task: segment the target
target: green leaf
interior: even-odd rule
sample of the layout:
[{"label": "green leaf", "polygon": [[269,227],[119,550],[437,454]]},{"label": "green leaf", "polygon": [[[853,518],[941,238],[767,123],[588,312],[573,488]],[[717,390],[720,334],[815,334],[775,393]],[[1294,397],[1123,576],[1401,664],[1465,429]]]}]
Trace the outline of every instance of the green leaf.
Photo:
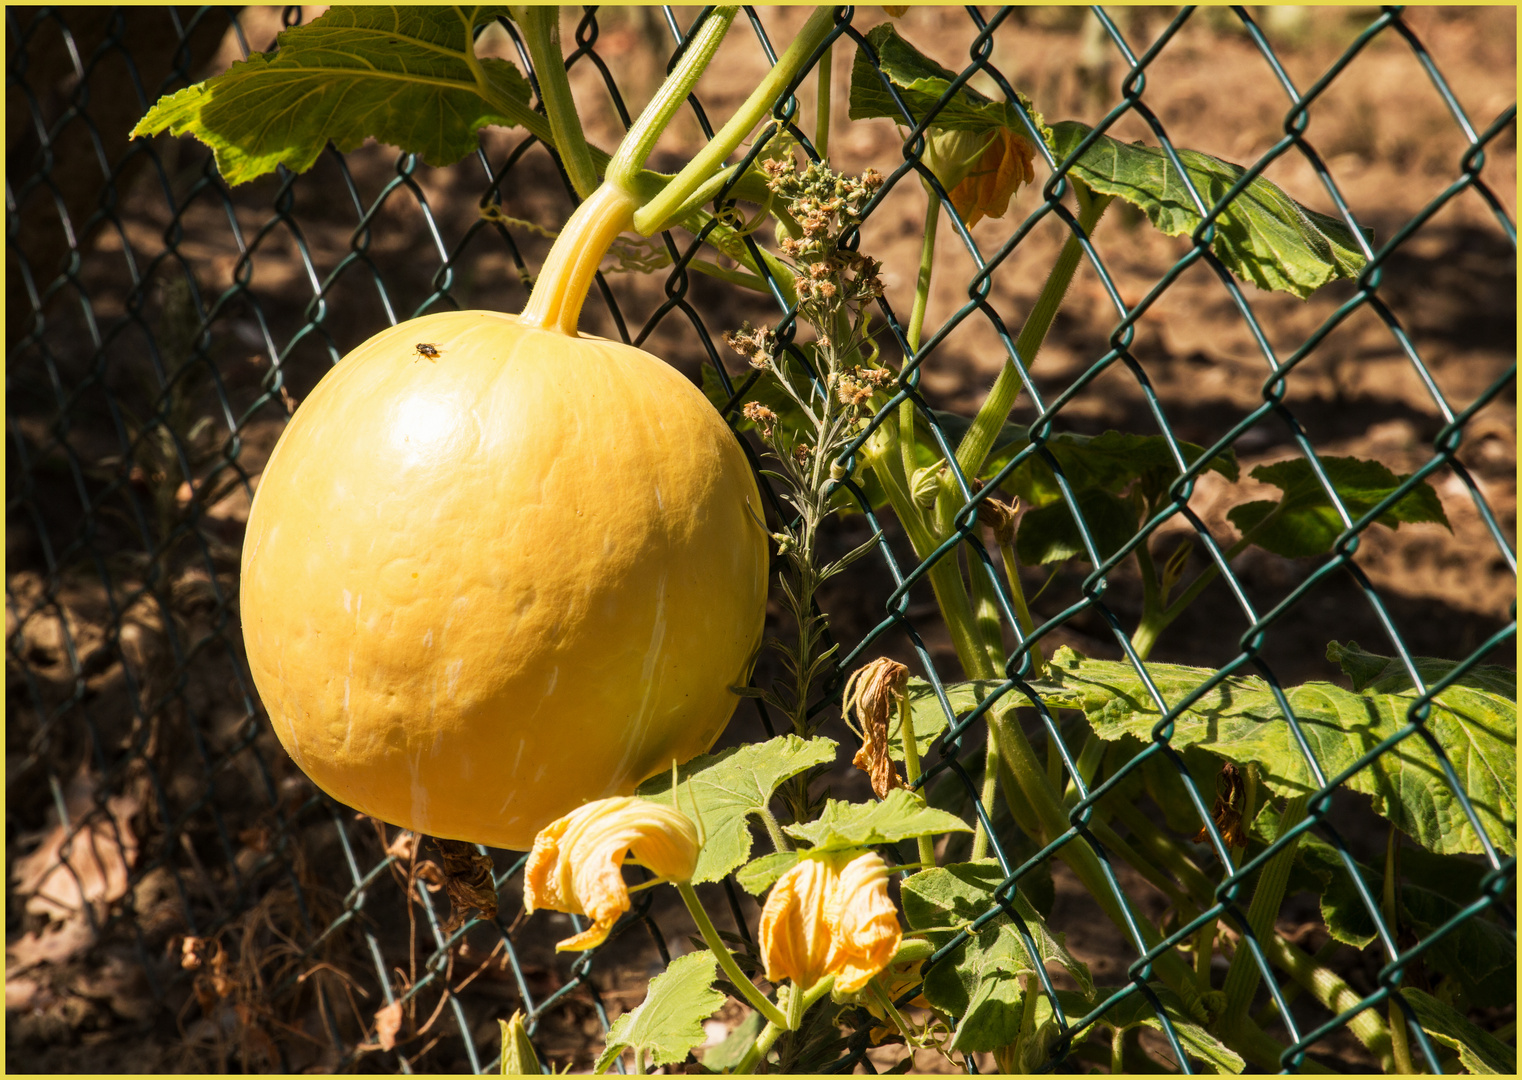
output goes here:
[{"label": "green leaf", "polygon": [[[1366,262],[1350,229],[1339,219],[1305,208],[1260,174],[1217,216],[1213,250],[1224,265],[1239,277],[1266,289],[1290,292],[1302,298],[1334,279],[1355,277]],[[1177,170],[1161,148],[1125,143],[1102,134],[1074,164],[1072,172],[1094,191],[1122,198],[1145,212],[1153,225],[1168,236],[1191,235],[1202,220]],[[1197,151],[1180,149],[1177,154],[1207,209],[1221,199],[1246,171],[1241,167]],[[1053,124],[1053,150],[1060,163],[1093,129],[1073,120]]]},{"label": "green leaf", "polygon": [[961,819],[944,811],[926,806],[919,795],[902,788],[891,790],[884,800],[857,804],[830,799],[816,821],[785,826],[784,831],[793,838],[807,842],[815,851],[829,851],[891,843],[920,836],[960,831],[973,831]]},{"label": "green leaf", "polygon": [[[853,64],[848,114],[851,119],[888,118],[902,125],[908,121],[881,79],[886,75],[918,122],[945,96],[957,76],[924,55],[902,37],[891,24],[882,24],[867,32],[866,39],[879,56],[882,76],[870,61],[865,50],[858,48]],[[1016,107],[1006,102],[993,101],[965,84],[954,92],[932,122],[937,129],[987,132],[1001,126],[1023,136],[1027,130]],[[1044,141],[1050,142],[1050,132],[1022,94],[1019,102],[1032,118]]]},{"label": "green leaf", "polygon": [[230,184],[246,182],[283,166],[299,173],[311,168],[330,139],[343,154],[357,149],[368,137],[421,156],[429,165],[448,166],[477,148],[477,130],[486,125],[526,125],[548,139],[548,123],[528,108],[530,86],[514,65],[495,58],[479,59],[480,85],[469,63],[472,28],[508,12],[508,7],[335,6],[310,24],[280,33],[277,52],[255,54],[220,74],[160,100],[136,126],[131,135],[190,134],[212,148],[222,177]]},{"label": "green leaf", "polygon": [[674,1064],[685,1060],[690,1050],[707,1040],[702,1023],[724,1005],[726,996],[712,986],[717,974],[717,964],[712,952],[705,950],[685,955],[673,961],[662,974],[652,979],[646,998],[639,1006],[619,1017],[608,1031],[606,1048],[594,1066],[594,1073],[603,1074],[625,1049],[645,1050],[648,1059],[657,1065]]},{"label": "green leaf", "polygon": [[[954,1041],[956,1048],[969,1052],[989,1051],[1011,1043],[1020,1028],[1022,995],[1018,977],[1036,968],[1011,920],[1002,914],[926,973],[924,996],[934,1007],[961,1019]],[[994,906],[993,893],[1004,877],[996,861],[990,859],[922,871],[903,881],[901,896],[909,929],[921,931],[937,946],[950,940],[954,932],[942,928],[969,924]],[[1061,935],[1053,934],[1019,889],[1009,903],[1022,918],[1036,945],[1041,964],[1062,966],[1088,993],[1094,988],[1087,966],[1070,955]]]},{"label": "green leaf", "polygon": [[[1350,679],[1355,693],[1366,689],[1382,693],[1400,693],[1411,689],[1413,684],[1405,664],[1398,658],[1367,653],[1351,640],[1345,646],[1334,641],[1328,644],[1326,656],[1328,660],[1338,663]],[[1475,666],[1461,676],[1457,683],[1480,691],[1503,696],[1514,700],[1516,696],[1516,671],[1496,666]],[[1430,685],[1445,677],[1455,666],[1453,661],[1413,656],[1413,663],[1424,682]]]},{"label": "green leaf", "polygon": [[720,1044],[710,1048],[703,1053],[702,1065],[712,1073],[721,1073],[737,1066],[758,1037],[766,1020],[759,1012],[750,1011]]},{"label": "green leaf", "polygon": [[[1467,787],[1467,795],[1494,845],[1510,854],[1516,847],[1516,698],[1459,683],[1436,696],[1427,726]],[[1171,742],[1175,749],[1196,746],[1240,765],[1258,764],[1269,787],[1279,796],[1303,796],[1319,788],[1267,682],[1258,678],[1234,677],[1221,681],[1176,720]],[[1372,796],[1374,808],[1430,850],[1443,854],[1483,852],[1480,841],[1425,740],[1414,735],[1391,747],[1345,782],[1350,789]],[[1320,681],[1285,690],[1309,746],[1327,777],[1338,775],[1384,739],[1405,727],[1414,692],[1359,694]],[[1082,709],[1098,736],[1111,741],[1127,735],[1147,742],[1161,714],[1130,663],[1089,660],[1063,647],[1054,655],[1045,680],[1034,684],[1048,705]],[[1175,703],[1214,676],[1213,671],[1179,665],[1149,663],[1146,670],[1166,702]],[[1433,660],[1434,670],[1452,662]]]},{"label": "green leaf", "polygon": [[1496,1037],[1480,1028],[1455,1009],[1421,990],[1403,987],[1399,992],[1412,1007],[1424,1031],[1444,1044],[1456,1050],[1466,1071],[1473,1074],[1517,1075],[1516,1052]]},{"label": "green leaf", "polygon": [[[925,680],[912,677],[907,680],[906,691],[909,702],[917,749],[922,761],[931,750],[935,741],[948,728],[948,718],[931,684]],[[958,714],[970,712],[1000,684],[997,680],[944,683],[943,688],[952,707]],[[890,754],[894,760],[904,761],[902,730],[897,725],[890,731],[889,744]]]},{"label": "green leaf", "polygon": [[[1026,511],[1021,517],[1016,536],[1015,549],[1020,562],[1027,566],[1042,565],[1078,557],[1087,561],[1088,554],[1072,510],[1064,501]],[[1079,511],[1101,559],[1107,559],[1135,535],[1138,525],[1135,506],[1106,491],[1091,488],[1076,495]]]},{"label": "green leaf", "polygon": [[745,890],[753,895],[759,896],[766,892],[776,880],[796,864],[800,856],[796,851],[770,853],[753,860],[736,872],[736,880]]},{"label": "green leaf", "polygon": [[[760,744],[750,744],[695,758],[679,768],[679,808],[700,820],[706,836],[693,879],[696,883],[718,881],[748,860],[752,842],[747,817],[765,809],[776,789],[785,781],[816,765],[834,760],[838,744],[822,737],[806,741],[795,735],[783,735]],[[646,780],[636,791],[641,796],[662,801],[670,800],[671,776],[667,772]],[[696,799],[696,814],[691,800]]]},{"label": "green leaf", "polygon": [[[1471,1002],[1478,1005],[1503,1005],[1514,999],[1516,966],[1515,937],[1483,915],[1470,917],[1423,954],[1430,968],[1457,981]],[[1413,848],[1401,852],[1402,882],[1398,891],[1400,924],[1426,936],[1441,927],[1479,896],[1480,882],[1486,867],[1463,856],[1439,856]],[[1335,847],[1309,832],[1301,835],[1295,868],[1303,873],[1291,878],[1291,890],[1317,894],[1324,920],[1334,939],[1361,949],[1376,939],[1376,925]],[[1361,878],[1377,904],[1383,894],[1383,870],[1355,862]],[[1276,832],[1271,815],[1263,815],[1255,831],[1270,843]]]},{"label": "green leaf", "polygon": [[[1174,992],[1159,983],[1150,983],[1149,987],[1157,997],[1181,1044],[1189,1055],[1213,1067],[1216,1072],[1239,1074],[1245,1069],[1245,1060],[1190,1018],[1187,1010]],[[1103,1021],[1118,1030],[1143,1025],[1163,1032],[1163,1025],[1150,1001],[1140,993],[1133,993],[1115,1003],[1103,1017]],[[1093,995],[1095,1007],[1121,992],[1121,988],[1100,988]]]},{"label": "green leaf", "polygon": [[[1329,552],[1345,527],[1307,460],[1299,457],[1253,469],[1251,478],[1279,487],[1285,493],[1278,502],[1258,501],[1238,505],[1228,512],[1228,519],[1257,546],[1286,557],[1314,556]],[[1365,514],[1410,477],[1395,474],[1378,462],[1348,457],[1322,457],[1323,469],[1353,520]],[[1424,480],[1375,520],[1393,529],[1402,523],[1433,522],[1451,529],[1435,490]]]},{"label": "green leaf", "polygon": [[[1045,444],[1057,460],[1070,487],[1076,492],[1096,489],[1120,493],[1138,478],[1165,487],[1179,475],[1170,446],[1162,435],[1139,435],[1110,430],[1094,437],[1062,432],[1049,436]],[[1025,459],[1000,485],[1030,507],[1048,506],[1064,498],[1049,465],[1038,455]],[[1029,428],[1009,421],[999,433],[979,475],[981,479],[989,479],[1029,445]],[[972,421],[958,414],[935,410],[931,413],[952,447],[959,445]],[[1235,454],[1229,450],[1213,458],[1206,471],[1215,471],[1234,483],[1239,476]],[[926,422],[917,414],[916,433],[930,464],[941,460]],[[1178,448],[1187,465],[1195,463],[1204,453],[1204,447],[1177,439]]]}]

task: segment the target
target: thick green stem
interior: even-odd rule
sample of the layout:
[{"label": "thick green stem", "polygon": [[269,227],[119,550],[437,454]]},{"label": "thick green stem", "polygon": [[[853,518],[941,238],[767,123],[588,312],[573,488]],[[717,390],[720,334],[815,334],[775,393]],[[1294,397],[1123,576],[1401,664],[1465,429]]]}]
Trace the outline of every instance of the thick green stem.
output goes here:
[{"label": "thick green stem", "polygon": [[[1398,916],[1397,889],[1400,830],[1392,824],[1389,831],[1385,864],[1381,906],[1382,914],[1392,936],[1398,934]],[[1397,1072],[1406,1075],[1427,1071],[1416,1068],[1411,1053],[1405,1016],[1396,999],[1392,997],[1389,1004],[1389,1022],[1393,1055]]]},{"label": "thick green stem", "polygon": [[[984,775],[980,798],[981,803],[991,822],[993,814],[994,801],[997,796],[1000,762],[999,742],[990,714]],[[990,841],[989,831],[980,817],[976,824],[976,830],[971,851],[971,861],[977,861],[986,858]]]},{"label": "thick green stem", "polygon": [[[1337,974],[1275,932],[1261,942],[1271,962],[1286,973],[1335,1016],[1359,1004],[1363,998]],[[1383,1072],[1395,1071],[1390,1033],[1377,1011],[1371,1008],[1362,1010],[1349,1022],[1348,1027],[1370,1052],[1380,1060]]]},{"label": "thick green stem", "polygon": [[[1298,847],[1297,838],[1277,852],[1261,870],[1248,912],[1248,924],[1255,938],[1261,942],[1271,933],[1283,899]],[[1230,964],[1223,987],[1227,1000],[1222,1022],[1228,1031],[1246,1017],[1262,975],[1252,951],[1244,942],[1238,946]],[[1283,836],[1306,817],[1309,796],[1302,796],[1288,800],[1280,816],[1276,836]]]},{"label": "thick green stem", "polygon": [[1104,805],[1114,810],[1115,816],[1128,826],[1131,840],[1155,863],[1171,872],[1187,892],[1191,900],[1201,908],[1213,904],[1213,884],[1180,844],[1165,830],[1160,829],[1130,800],[1117,799]]},{"label": "thick green stem", "polygon": [[[977,475],[1012,409],[1023,386],[1020,374],[1012,361],[1007,360],[1004,367],[956,452],[957,460],[965,475]],[[1031,366],[1072,281],[1082,255],[1082,246],[1076,236],[1069,236],[1039,296],[1016,341],[1016,350],[1027,367]],[[1109,202],[1110,196],[1088,194],[1078,181],[1073,180],[1080,202],[1078,225],[1085,235],[1092,233]]]},{"label": "thick green stem", "polygon": [[[1028,640],[1034,632],[1035,627],[1022,586],[1018,564],[1011,537],[1011,541],[1000,540],[998,544],[1004,567],[1006,580],[1023,637]],[[1031,678],[1041,678],[1044,670],[1044,654],[1039,644],[1031,643],[1030,655],[1033,667]]]},{"label": "thick green stem", "polygon": [[824,6],[817,9],[762,82],[714,137],[678,174],[666,188],[635,215],[634,226],[642,235],[649,236],[660,230],[667,221],[710,176],[721,168],[724,161],[771,111],[782,92],[789,86],[820,43],[828,36],[834,25],[833,7]]},{"label": "thick green stem", "polygon": [[994,579],[980,557],[969,547],[965,552],[969,570],[968,577],[976,627],[983,647],[991,659],[996,658],[1001,661],[1004,655],[1003,627]]},{"label": "thick green stem", "polygon": [[821,161],[828,161],[828,155],[832,108],[832,64],[833,44],[822,53],[816,72],[817,78],[816,127],[814,143],[814,149]]},{"label": "thick green stem", "polygon": [[560,43],[558,6],[520,6],[510,8],[514,19],[522,31],[534,66],[541,96],[553,136],[553,144],[579,197],[586,200],[598,185],[598,176],[572,95]]},{"label": "thick green stem", "polygon": [[761,806],[757,808],[757,814],[767,831],[775,852],[792,851],[791,844],[783,833],[777,820],[768,807]]},{"label": "thick green stem", "polygon": [[617,236],[629,226],[636,203],[635,198],[616,185],[606,183],[599,187],[573,213],[552,246],[520,318],[522,324],[576,336],[580,312],[602,259]]},{"label": "thick green stem", "polygon": [[[996,677],[996,668],[980,642],[965,584],[952,556],[948,554],[937,561],[928,573],[936,598],[964,672],[970,679],[989,679]],[[923,559],[938,546],[923,521],[902,476],[900,461],[894,453],[884,429],[879,428],[879,438],[870,439],[863,447],[864,457],[882,485],[918,557]]]},{"label": "thick green stem", "polygon": [[[1043,833],[1038,839],[1044,843],[1068,830],[1067,811],[1052,789],[1011,709],[991,719],[991,728],[998,734],[1001,755],[1008,764],[1019,788],[1029,801],[1040,822]],[[1058,848],[1058,854],[1115,923],[1123,927],[1128,926],[1127,911],[1112,890],[1095,853],[1085,841],[1076,840]],[[1180,997],[1191,1014],[1202,1023],[1209,1021],[1209,1013],[1202,1001],[1190,970],[1176,951],[1168,951],[1153,961],[1154,972]],[[1162,940],[1158,930],[1143,916],[1131,911],[1131,918],[1140,932],[1145,948],[1151,949]]]},{"label": "thick green stem", "polygon": [[1143,614],[1138,628],[1132,639],[1132,646],[1140,659],[1147,660],[1159,634],[1166,624],[1161,620],[1165,617],[1164,607],[1167,598],[1163,596],[1154,560],[1148,547],[1144,544],[1136,549],[1135,554],[1138,564],[1143,587]]},{"label": "thick green stem", "polygon": [[868,983],[869,992],[883,1010],[888,1021],[901,1034],[912,1050],[917,1045],[912,1027],[901,1015],[889,995],[882,986],[878,977],[874,976]]},{"label": "thick green stem", "polygon": [[[901,696],[899,701],[900,723],[900,735],[904,751],[905,773],[909,785],[912,789],[921,777],[921,767],[912,714],[907,694]],[[933,840],[928,836],[921,836],[916,839],[920,864],[926,867],[934,867],[936,863]]]},{"label": "thick green stem", "polygon": [[[659,138],[694,88],[699,78],[708,65],[738,12],[735,6],[722,6],[714,9],[689,45],[676,66],[629,130],[608,166],[607,178],[619,186],[630,187],[635,174],[643,167]],[[687,200],[683,198],[675,201],[673,208]],[[669,183],[657,199],[672,188]],[[686,170],[670,183],[686,175]],[[655,229],[642,233],[649,236]],[[699,182],[708,178],[706,173]]]},{"label": "thick green stem", "polygon": [[[941,201],[934,192],[929,192],[924,224],[924,236],[913,304],[905,339],[912,354],[918,350],[922,335],[934,267],[934,256]],[[911,480],[919,467],[916,455],[915,414],[913,402],[907,398],[899,405],[899,446],[906,474]]]},{"label": "thick green stem", "polygon": [[1217,928],[1217,920],[1211,920],[1205,924],[1196,932],[1194,941],[1195,969],[1196,980],[1203,993],[1211,988],[1211,965]]},{"label": "thick green stem", "polygon": [[[759,1035],[756,1041],[733,1070],[735,1074],[748,1074],[752,1072],[784,1031],[789,1030],[785,1022],[780,1024],[773,1021],[768,1023]],[[836,978],[831,975],[825,977],[805,994],[800,995],[799,1015],[806,1013],[808,1008],[831,991]]]},{"label": "thick green stem", "polygon": [[713,953],[722,970],[750,1004],[772,1023],[786,1026],[786,1019],[776,1004],[766,998],[740,969],[733,956],[723,942],[690,882],[676,882],[677,887],[705,942]]}]

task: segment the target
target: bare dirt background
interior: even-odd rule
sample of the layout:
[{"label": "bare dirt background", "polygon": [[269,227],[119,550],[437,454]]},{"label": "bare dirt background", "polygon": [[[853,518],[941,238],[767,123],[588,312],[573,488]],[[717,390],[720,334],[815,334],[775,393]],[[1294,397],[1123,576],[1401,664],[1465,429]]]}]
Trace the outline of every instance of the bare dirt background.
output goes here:
[{"label": "bare dirt background", "polygon": [[[397,993],[429,978],[429,915],[404,897],[429,860],[394,831],[326,809],[278,748],[251,700],[239,653],[235,571],[249,491],[285,420],[280,398],[259,402],[275,342],[296,404],[339,356],[388,321],[375,274],[402,319],[441,286],[463,307],[521,307],[520,262],[535,268],[549,242],[527,230],[484,227],[476,207],[490,180],[480,162],[416,170],[384,200],[359,242],[349,180],[367,208],[398,178],[395,152],[372,145],[286,185],[275,177],[195,199],[173,220],[162,190],[186,197],[205,164],[195,144],[157,140],[165,169],[118,176],[118,220],[88,236],[76,277],[108,342],[99,355],[69,289],[53,302],[44,338],[7,359],[7,1067],[19,1071],[381,1070],[457,1071],[468,1066],[457,1021],[491,1061],[498,1017],[573,981],[572,959],[552,953],[564,917],[517,921],[516,881],[501,897],[518,969],[485,924],[440,957],[446,967],[396,1015],[395,1050],[382,1050],[380,969]],[[1466,143],[1408,44],[1384,33],[1359,55],[1313,107],[1307,133],[1360,221],[1383,242],[1457,178]],[[1380,295],[1421,352],[1438,390],[1460,410],[1515,362],[1515,253],[1480,197],[1466,191],[1437,214],[1389,262]],[[1370,530],[1357,557],[1413,653],[1462,657],[1509,620],[1516,582],[1458,477],[1443,469],[1431,477],[1452,525]],[[1289,379],[1286,402],[1320,453],[1371,457],[1404,474],[1427,462],[1444,417],[1389,329],[1365,307],[1341,325]],[[1221,282],[1197,265],[1141,320],[1133,347],[1179,436],[1206,445],[1259,404],[1268,367]],[[1288,99],[1233,15],[1199,11],[1149,69],[1145,99],[1176,143],[1249,164],[1281,137]],[[996,32],[991,60],[1048,118],[1096,122],[1114,102],[1126,70],[1082,9],[1019,9]],[[641,1001],[663,946],[683,952],[691,924],[664,889],[647,897],[660,941],[636,922],[593,962],[598,994],[579,984],[542,1018],[538,1042],[548,1060],[585,1072],[601,1046],[598,1000],[611,1018]],[[1515,100],[1515,9],[1419,8],[1403,15],[1479,129]],[[1331,639],[1388,652],[1383,627],[1345,575],[1329,579],[1274,626],[1263,656],[1285,683],[1336,676],[1323,657]],[[1104,353],[1115,314],[1096,274],[1083,269],[1034,371],[1048,401]],[[1374,8],[1262,10],[1261,22],[1296,86],[1309,86],[1374,18]],[[1515,546],[1515,403],[1511,388],[1470,420],[1460,456]],[[935,407],[973,413],[1004,359],[987,321],[972,317],[925,364],[925,391]],[[596,48],[635,112],[659,78],[670,41],[656,11],[604,9]],[[909,176],[864,227],[861,249],[882,260],[893,309],[908,312],[923,231],[924,193]],[[1187,248],[1115,206],[1095,242],[1125,301],[1135,303]],[[1214,666],[1235,657],[1246,618],[1219,584],[1162,637],[1154,658]],[[1058,871],[1052,924],[1102,983],[1120,978],[1132,954],[1078,888]],[[1135,379],[1119,367],[1096,380],[1062,413],[1065,431],[1157,430]],[[1018,328],[1063,237],[1046,221],[994,273],[989,304]],[[893,583],[880,562],[863,561],[822,598],[838,638],[851,645],[879,622]],[[1246,287],[1249,302],[1282,358],[1353,293],[1339,284],[1304,302]],[[501,188],[504,213],[553,229],[571,205],[547,156],[524,155]],[[721,120],[762,77],[765,61],[739,24],[699,89],[709,116]],[[840,106],[831,147],[836,168],[888,172],[902,160],[900,137],[888,121],[848,123]],[[960,68],[975,32],[962,9],[916,8],[899,21],[903,33],[946,66]],[[712,334],[774,316],[762,299],[694,275],[685,299]],[[1260,612],[1293,590],[1315,566],[1252,549],[1237,561],[1238,576]],[[927,328],[965,304],[974,263],[943,221]],[[696,378],[708,351],[681,309],[656,324],[644,345]],[[109,58],[89,78],[109,147],[135,118],[120,62]],[[620,130],[599,77],[583,62],[572,79],[594,142],[611,148]],[[609,275],[609,285],[636,330],[666,295],[662,275]],[[1243,471],[1296,454],[1288,429],[1271,419],[1235,444]],[[1312,168],[1293,151],[1270,167],[1268,176],[1313,209],[1333,210]],[[1206,477],[1192,503],[1218,538],[1235,538],[1224,510],[1255,493]],[[1515,129],[1492,144],[1484,177],[1515,221]],[[1085,612],[1056,636],[1092,657],[1121,655],[1102,619]],[[909,611],[943,674],[956,666],[927,589]],[[1150,43],[1175,9],[1123,8],[1113,14],[1133,45]],[[33,190],[22,248],[51,274],[45,227],[49,193]],[[192,273],[204,297],[217,297],[251,272],[210,318],[210,343],[193,348],[199,319],[178,280]],[[1040,199],[1023,191],[1004,220],[980,222],[971,235],[991,253]],[[685,116],[669,133],[656,165],[676,166],[699,144],[697,124]],[[1105,600],[1127,626],[1140,612],[1140,584],[1123,569]],[[1048,617],[1077,600],[1083,572],[1059,574],[1037,604]],[[317,932],[356,907],[356,881],[389,851],[399,859],[365,887],[362,910],[314,947]],[[280,9],[246,9],[241,23],[253,49],[269,45]],[[1321,946],[1309,910],[1287,908],[1281,927],[1312,949]],[[763,9],[773,42],[789,41],[803,10]],[[1378,965],[1345,949],[1335,962],[1364,991]],[[866,537],[860,517],[837,520],[828,540],[841,553]],[[1352,1038],[1328,1041],[1329,1064],[1368,1067]],[[184,375],[161,397],[150,338]],[[760,723],[744,708],[720,745],[759,737]],[[487,132],[487,160],[499,167],[520,136]],[[54,171],[101,180],[87,147]],[[239,55],[231,36],[203,47],[213,70]],[[861,775],[838,771],[827,780],[837,796],[863,794]],[[1143,881],[1123,880],[1151,916],[1166,905]],[[618,326],[594,297],[586,328],[612,336]],[[832,58],[842,100],[853,50],[843,41]],[[888,635],[873,650],[913,662],[905,639]],[[25,177],[32,159],[13,142],[7,169]],[[254,253],[245,260],[228,227],[230,211]],[[1135,116],[1113,133],[1151,138]],[[881,22],[877,9],[857,9],[858,29]],[[890,1046],[872,1054],[880,1069],[903,1055]],[[812,118],[813,82],[800,91],[803,118]],[[178,257],[155,261],[176,227]],[[70,86],[40,104],[57,116]],[[453,260],[444,281],[435,235]],[[260,231],[282,203],[289,221]],[[917,1069],[946,1067],[922,1053]],[[513,55],[504,34],[488,47]]]}]

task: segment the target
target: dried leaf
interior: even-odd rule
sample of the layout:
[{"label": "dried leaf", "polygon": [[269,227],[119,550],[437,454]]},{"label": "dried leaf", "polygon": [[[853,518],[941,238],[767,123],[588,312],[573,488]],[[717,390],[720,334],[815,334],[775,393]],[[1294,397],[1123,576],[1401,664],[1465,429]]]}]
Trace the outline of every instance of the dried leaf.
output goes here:
[{"label": "dried leaf", "polygon": [[376,1038],[381,1050],[390,1051],[395,1047],[403,1016],[403,1006],[401,1001],[395,1001],[375,1012]]},{"label": "dried leaf", "polygon": [[460,841],[434,838],[434,843],[441,855],[446,890],[451,903],[451,914],[445,928],[450,932],[462,925],[476,911],[485,919],[495,919],[497,912],[497,895],[491,858],[477,851],[475,845]]},{"label": "dried leaf", "polygon": [[387,855],[395,858],[403,862],[410,862],[417,850],[417,834],[410,831],[405,830],[400,832],[388,845],[385,850]]},{"label": "dried leaf", "polygon": [[63,964],[95,944],[95,934],[87,921],[80,919],[54,925],[39,931],[30,932],[6,944],[6,974],[8,978],[42,964]]},{"label": "dried leaf", "polygon": [[39,847],[16,860],[11,871],[16,896],[25,898],[25,911],[64,921],[82,917],[85,903],[91,904],[99,914],[127,893],[130,869],[136,862],[138,843],[129,821],[140,810],[140,802],[130,794],[108,798],[103,815],[92,798],[95,780],[83,774],[70,784],[64,800],[69,821],[66,825],[54,810]]},{"label": "dried leaf", "polygon": [[[1243,827],[1242,816],[1245,805],[1245,785],[1240,772],[1234,763],[1223,762],[1217,778],[1217,794],[1212,810],[1212,817],[1217,828],[1229,848],[1240,848],[1246,846],[1247,840]],[[1196,844],[1209,842],[1208,832],[1203,826],[1195,838]]]},{"label": "dried leaf", "polygon": [[869,774],[877,798],[886,798],[889,792],[904,785],[894,768],[889,751],[889,728],[902,700],[908,677],[908,667],[887,658],[878,658],[854,673],[846,682],[841,711],[847,715],[854,706],[863,734],[863,746],[853,758],[853,765]]}]

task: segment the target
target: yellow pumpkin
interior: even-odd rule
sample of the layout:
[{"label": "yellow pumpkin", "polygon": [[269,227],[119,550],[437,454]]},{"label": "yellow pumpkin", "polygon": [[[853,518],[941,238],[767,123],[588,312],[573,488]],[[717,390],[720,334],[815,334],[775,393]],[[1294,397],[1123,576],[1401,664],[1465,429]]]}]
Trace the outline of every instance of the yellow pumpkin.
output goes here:
[{"label": "yellow pumpkin", "polygon": [[621,343],[575,334],[576,296],[566,331],[515,316],[480,310],[428,315],[381,332],[346,356],[302,403],[275,448],[257,489],[243,549],[241,603],[249,666],[280,741],[317,786],[361,812],[426,834],[521,850],[530,847],[537,830],[590,799],[630,793],[640,780],[709,749],[731,715],[761,638],[767,574],[767,540],[756,483],[733,433],[690,381],[656,357]]}]

